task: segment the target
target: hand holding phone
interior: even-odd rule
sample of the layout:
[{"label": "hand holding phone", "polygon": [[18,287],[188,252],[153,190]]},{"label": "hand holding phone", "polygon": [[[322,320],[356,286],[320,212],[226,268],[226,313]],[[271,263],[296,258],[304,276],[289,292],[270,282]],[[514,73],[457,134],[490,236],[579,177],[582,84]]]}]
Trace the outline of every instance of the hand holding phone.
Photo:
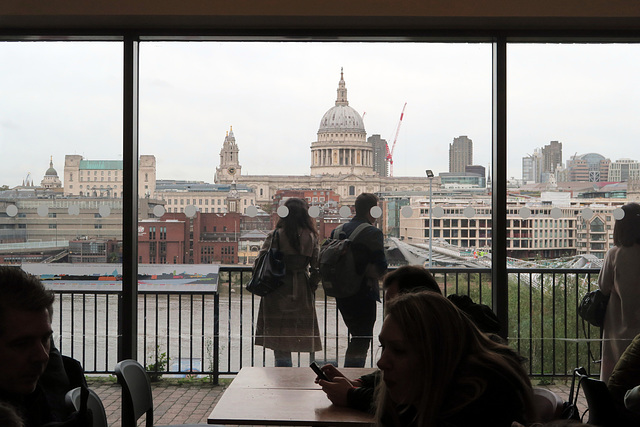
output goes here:
[{"label": "hand holding phone", "polygon": [[318,378],[327,381],[329,381],[328,377],[327,377],[318,364],[315,361],[310,364],[310,368],[315,372]]}]

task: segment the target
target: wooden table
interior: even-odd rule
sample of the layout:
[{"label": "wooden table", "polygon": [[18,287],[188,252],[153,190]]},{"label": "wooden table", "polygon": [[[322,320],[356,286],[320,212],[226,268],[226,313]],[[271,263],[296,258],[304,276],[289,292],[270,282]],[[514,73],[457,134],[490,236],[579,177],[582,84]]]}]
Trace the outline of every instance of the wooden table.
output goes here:
[{"label": "wooden table", "polygon": [[[314,381],[316,376],[309,367],[291,368],[271,368],[249,367],[242,369],[222,396],[208,418],[208,424],[257,425],[332,425],[371,426],[374,421],[372,415],[353,409],[333,405],[319,386]],[[363,374],[372,372],[372,369],[349,368],[340,370],[349,378],[356,378]]]}]

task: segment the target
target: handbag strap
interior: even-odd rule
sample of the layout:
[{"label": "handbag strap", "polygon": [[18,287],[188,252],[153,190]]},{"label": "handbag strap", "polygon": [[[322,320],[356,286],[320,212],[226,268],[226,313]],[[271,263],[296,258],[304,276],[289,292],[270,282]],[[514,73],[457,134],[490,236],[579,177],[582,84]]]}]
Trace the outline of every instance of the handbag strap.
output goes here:
[{"label": "handbag strap", "polygon": [[[587,329],[592,327],[588,325],[584,318],[581,319],[582,325],[583,335],[584,335],[587,347],[589,357],[590,357],[592,363],[597,364],[601,363],[601,359],[597,361],[591,350],[591,340],[589,336],[587,336]],[[603,331],[602,328],[598,328],[600,329],[600,337],[602,338]]]},{"label": "handbag strap", "polygon": [[[279,235],[277,227],[272,234],[269,249],[270,249],[273,247],[279,249],[280,245],[279,244]],[[274,244],[274,240],[275,242],[275,247]]]}]

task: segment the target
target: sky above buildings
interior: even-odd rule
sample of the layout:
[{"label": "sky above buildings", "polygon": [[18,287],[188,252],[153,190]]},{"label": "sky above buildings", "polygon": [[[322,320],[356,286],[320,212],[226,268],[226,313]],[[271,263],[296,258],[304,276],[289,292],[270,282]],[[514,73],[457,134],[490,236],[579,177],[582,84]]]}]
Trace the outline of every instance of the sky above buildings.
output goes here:
[{"label": "sky above buildings", "polygon": [[[490,44],[328,43],[144,42],[140,48],[140,153],[156,155],[158,179],[185,179],[212,182],[225,134],[232,126],[239,148],[243,174],[309,175],[311,142],[315,141],[321,117],[334,104],[342,67],[350,105],[363,115],[367,135],[378,134],[392,144],[404,103],[406,108],[394,152],[394,176],[423,176],[426,168],[438,173],[448,171],[448,147],[455,137],[466,135],[474,141],[474,163],[489,167],[491,160],[491,52]],[[18,186],[29,172],[38,184],[49,165],[50,155],[61,179],[65,154],[79,154],[90,160],[122,160],[122,45],[118,43],[0,42],[0,147],[2,154],[0,185]],[[640,45],[545,45],[513,44],[508,47],[508,175],[521,178],[522,157],[556,139],[563,143],[563,162],[573,155],[596,152],[614,160],[627,158],[640,159]]]}]

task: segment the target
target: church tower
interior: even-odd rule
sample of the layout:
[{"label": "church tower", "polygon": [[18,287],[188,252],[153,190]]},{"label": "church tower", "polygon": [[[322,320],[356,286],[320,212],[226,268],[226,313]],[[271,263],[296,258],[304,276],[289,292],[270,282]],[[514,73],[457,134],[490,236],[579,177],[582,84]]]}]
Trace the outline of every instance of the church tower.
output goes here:
[{"label": "church tower", "polygon": [[241,166],[239,163],[239,150],[231,127],[227,134],[223,143],[223,146],[220,152],[220,161],[219,165],[216,169],[214,180],[215,183],[226,183],[231,182],[236,179],[241,175]]},{"label": "church tower", "polygon": [[228,192],[226,200],[227,208],[227,212],[232,213],[240,213],[240,197],[237,188],[235,180],[234,180],[231,185],[229,193]]}]

